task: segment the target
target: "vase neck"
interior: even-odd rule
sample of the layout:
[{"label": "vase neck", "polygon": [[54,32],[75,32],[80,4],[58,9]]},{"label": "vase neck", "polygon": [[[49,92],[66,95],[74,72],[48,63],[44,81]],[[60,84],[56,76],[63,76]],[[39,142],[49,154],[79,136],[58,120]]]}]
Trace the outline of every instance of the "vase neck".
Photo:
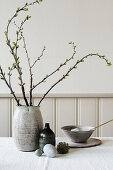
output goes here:
[{"label": "vase neck", "polygon": [[45,129],[46,129],[50,128],[49,123],[45,123]]}]

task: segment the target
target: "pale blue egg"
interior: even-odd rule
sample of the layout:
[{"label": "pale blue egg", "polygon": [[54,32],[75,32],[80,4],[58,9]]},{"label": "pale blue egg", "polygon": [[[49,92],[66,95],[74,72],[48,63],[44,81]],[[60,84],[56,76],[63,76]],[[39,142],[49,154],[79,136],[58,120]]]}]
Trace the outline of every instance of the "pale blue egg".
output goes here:
[{"label": "pale blue egg", "polygon": [[43,149],[44,152],[47,157],[52,157],[50,158],[56,157],[56,153],[57,153],[56,149],[53,145],[49,144],[46,144]]}]

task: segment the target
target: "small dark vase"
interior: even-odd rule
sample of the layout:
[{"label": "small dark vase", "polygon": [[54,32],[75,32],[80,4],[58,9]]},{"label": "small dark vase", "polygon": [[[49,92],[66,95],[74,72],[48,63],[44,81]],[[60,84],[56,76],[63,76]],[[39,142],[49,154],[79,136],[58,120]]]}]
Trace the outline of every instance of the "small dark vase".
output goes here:
[{"label": "small dark vase", "polygon": [[43,151],[44,146],[47,144],[51,144],[55,146],[55,136],[54,132],[50,129],[49,123],[45,123],[45,127],[40,134],[39,141],[39,148]]}]

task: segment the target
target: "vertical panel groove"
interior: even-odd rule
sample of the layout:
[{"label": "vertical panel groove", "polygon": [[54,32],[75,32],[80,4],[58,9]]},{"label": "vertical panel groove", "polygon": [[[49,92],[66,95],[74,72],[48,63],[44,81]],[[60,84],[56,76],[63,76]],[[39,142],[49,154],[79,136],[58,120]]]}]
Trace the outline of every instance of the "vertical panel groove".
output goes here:
[{"label": "vertical panel groove", "polygon": [[[97,98],[97,112],[96,116],[97,116],[96,120],[97,120],[96,126],[100,125],[99,124],[99,98]],[[99,127],[96,132],[96,136],[99,137]]]},{"label": "vertical panel groove", "polygon": [[[102,108],[101,102],[101,98],[99,98],[99,124],[101,124],[101,106]],[[101,134],[101,126],[99,129],[99,137],[103,136]]]},{"label": "vertical panel groove", "polygon": [[56,119],[55,123],[56,127],[55,126],[56,131],[56,135],[58,138],[58,103],[56,99]]},{"label": "vertical panel groove", "polygon": [[77,124],[80,125],[80,98],[78,98],[77,107]]},{"label": "vertical panel groove", "polygon": [[75,102],[76,108],[76,114],[75,112],[76,116],[76,125],[78,125],[78,98],[76,98],[76,104]]},{"label": "vertical panel groove", "polygon": [[53,99],[54,104],[53,117],[53,129],[56,136],[56,98]]},{"label": "vertical panel groove", "polygon": [[12,98],[9,98],[9,137],[12,137]]}]

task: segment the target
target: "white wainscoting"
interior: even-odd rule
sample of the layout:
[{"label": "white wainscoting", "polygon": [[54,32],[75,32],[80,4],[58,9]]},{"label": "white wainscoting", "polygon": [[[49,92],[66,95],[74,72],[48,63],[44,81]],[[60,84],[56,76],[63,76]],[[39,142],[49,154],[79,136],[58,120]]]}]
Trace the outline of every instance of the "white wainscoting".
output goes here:
[{"label": "white wainscoting", "polygon": [[[51,127],[54,131],[56,134],[56,136],[63,136],[62,132],[60,130],[62,126],[67,125],[87,125],[96,126],[102,123],[111,119],[113,119],[113,94],[49,94],[46,99],[42,102],[41,109],[42,114],[44,122],[49,122]],[[15,108],[16,104],[11,95],[7,94],[1,94],[0,97],[0,135],[1,137],[12,136],[12,121]],[[113,122],[110,123],[96,130],[93,136],[112,136],[113,138]],[[42,95],[43,94],[33,95],[33,100],[35,106],[37,104]],[[16,95],[18,96],[24,105],[24,102],[21,95]]]}]

